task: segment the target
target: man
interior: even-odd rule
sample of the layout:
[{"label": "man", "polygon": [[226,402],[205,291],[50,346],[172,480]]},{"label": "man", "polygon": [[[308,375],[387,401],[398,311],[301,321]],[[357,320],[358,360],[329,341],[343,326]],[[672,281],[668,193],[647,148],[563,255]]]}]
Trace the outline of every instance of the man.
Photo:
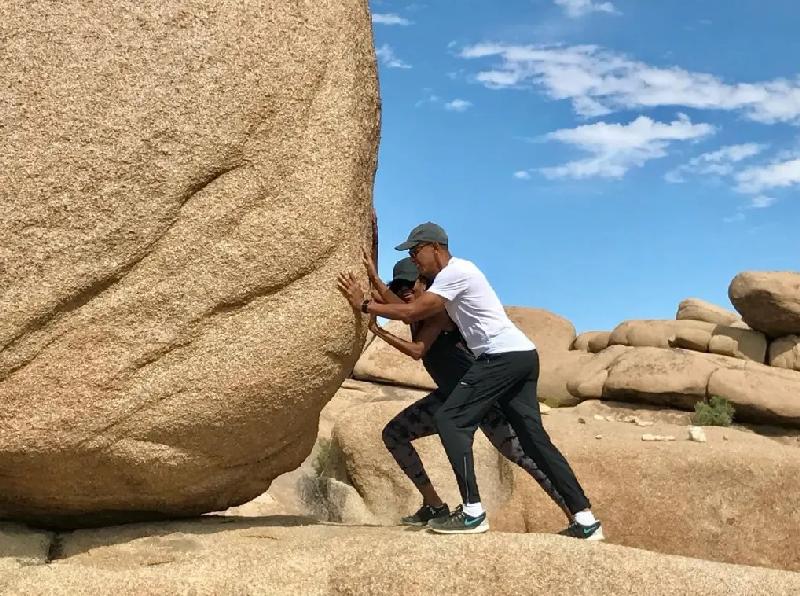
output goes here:
[{"label": "man", "polygon": [[472,444],[477,426],[494,404],[499,405],[518,437],[524,453],[531,458],[565,500],[574,520],[561,534],[591,540],[603,540],[602,528],[591,512],[589,502],[569,465],[550,439],[543,427],[536,392],[539,369],[538,355],[534,345],[508,318],[495,292],[479,269],[472,262],[454,257],[449,252],[447,235],[440,226],[430,222],[414,227],[405,243],[397,246],[397,250],[407,250],[422,275],[434,280],[432,286],[416,300],[407,304],[382,304],[366,299],[354,275],[341,274],[338,287],[354,307],[369,314],[411,323],[426,319],[445,310],[457,326],[476,360],[437,412],[434,420],[458,483],[463,503],[448,518],[433,520],[428,525],[433,531],[443,533],[472,533],[486,522],[486,514],[482,506],[474,471]]},{"label": "man", "polygon": [[[411,342],[396,336],[377,325],[374,316],[370,320],[370,329],[376,336],[408,356],[421,361],[437,386],[433,392],[415,402],[396,415],[384,428],[382,435],[385,445],[400,467],[421,494],[423,501],[419,511],[401,519],[404,525],[425,526],[431,519],[446,517],[451,513],[436,491],[413,444],[416,439],[437,434],[436,413],[474,363],[474,356],[466,350],[460,333],[444,310],[430,318],[411,325]],[[530,475],[571,520],[571,514],[565,502],[532,459],[524,454],[516,435],[499,406],[495,404],[479,424],[484,434],[503,456]],[[373,297],[381,303],[409,303],[423,294],[429,282],[418,275],[417,267],[410,258],[401,259],[393,268],[393,278],[388,286],[381,281],[372,261],[365,254],[364,261],[371,284],[375,290]],[[472,530],[478,533],[488,530],[488,523],[484,522]]]}]

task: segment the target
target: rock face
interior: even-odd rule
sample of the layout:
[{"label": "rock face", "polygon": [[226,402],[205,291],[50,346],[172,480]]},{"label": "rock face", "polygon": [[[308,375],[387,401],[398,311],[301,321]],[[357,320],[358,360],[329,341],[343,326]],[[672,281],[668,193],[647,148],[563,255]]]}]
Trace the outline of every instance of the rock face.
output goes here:
[{"label": "rock face", "polygon": [[729,298],[746,323],[752,328],[763,332],[772,338],[792,334],[800,334],[800,272],[743,272],[735,277],[729,287]]},{"label": "rock face", "polygon": [[[63,537],[60,558],[45,566],[46,550],[40,551],[30,564],[0,555],[0,589],[13,594],[112,594],[124,596],[159,593],[208,595],[229,594],[396,594],[400,587],[405,594],[515,594],[528,593],[584,595],[639,593],[657,596],[677,594],[701,594],[709,596],[761,596],[799,593],[800,573],[718,563],[661,554],[609,544],[600,545],[558,536],[507,534],[491,532],[465,540],[398,528],[374,528],[319,525],[310,520],[294,517],[276,517],[257,520],[209,519],[81,531]],[[463,558],[467,551],[480,573],[460,574],[452,562]],[[524,553],[536,553],[536,565]],[[593,573],[575,573],[575,569],[591,569]],[[8,559],[7,571],[1,564]]]},{"label": "rock face", "polygon": [[588,332],[585,332],[577,336],[572,346],[572,350],[577,350],[596,353],[604,349],[608,346],[608,343],[610,332],[604,331],[592,331]]},{"label": "rock face", "polygon": [[[421,361],[415,361],[379,338],[374,338],[359,359],[353,371],[353,377],[359,380],[380,382],[431,390],[435,389],[436,385],[425,369]],[[411,340],[410,327],[401,321],[389,321],[385,327],[387,331],[405,340]]]},{"label": "rock face", "polygon": [[281,0],[255,0],[230,6],[202,0],[119,1],[108,4],[75,2],[58,6],[43,2],[14,3],[4,8],[0,31],[4,44],[0,60],[0,103],[5,106],[0,161],[0,266],[0,479],[0,516],[65,526],[218,510],[256,497],[277,475],[296,467],[312,449],[319,411],[351,369],[364,341],[365,328],[335,290],[335,274],[342,269],[358,269],[361,249],[373,246],[371,193],[378,141],[379,107],[369,13],[364,1],[298,3]]},{"label": "rock face", "polygon": [[590,359],[569,379],[568,388],[572,394],[581,399],[600,399],[648,403],[691,410],[695,403],[713,395],[718,395],[730,401],[736,409],[736,420],[742,421],[800,426],[800,373],[776,368],[735,358],[711,354],[702,354],[687,350],[612,346],[597,355],[586,355]]},{"label": "rock face", "polygon": [[630,320],[620,324],[612,331],[607,345],[623,345],[637,347],[656,347],[661,348],[676,347],[701,352],[707,352],[764,363],[766,358],[767,340],[763,333],[751,330],[694,320]]},{"label": "rock face", "polygon": [[719,325],[729,326],[742,321],[741,317],[736,313],[706,301],[694,298],[689,298],[680,302],[676,316],[676,320],[693,320],[709,322]]},{"label": "rock face", "polygon": [[[785,445],[741,428],[704,427],[707,443],[689,441],[686,427],[660,421],[667,412],[638,410],[635,416],[656,422],[645,430],[635,424],[595,420],[593,414],[609,415],[625,410],[621,403],[584,402],[575,408],[553,410],[543,421],[554,442],[567,458],[592,503],[593,512],[603,521],[607,541],[661,552],[745,564],[800,570],[800,551],[796,546],[796,533],[800,525],[800,510],[791,496],[800,491],[800,444]],[[488,511],[494,529],[514,530],[521,525],[529,532],[558,531],[564,522],[562,515],[539,487],[524,473],[516,469],[512,501],[500,512]],[[648,442],[641,439],[647,433],[676,440]],[[585,424],[576,423],[578,415],[584,418]],[[637,510],[648,515],[633,515]],[[593,438],[600,432],[603,440]]]},{"label": "rock face", "polygon": [[769,349],[769,363],[771,366],[800,371],[800,335],[791,335],[779,338],[771,342]]}]

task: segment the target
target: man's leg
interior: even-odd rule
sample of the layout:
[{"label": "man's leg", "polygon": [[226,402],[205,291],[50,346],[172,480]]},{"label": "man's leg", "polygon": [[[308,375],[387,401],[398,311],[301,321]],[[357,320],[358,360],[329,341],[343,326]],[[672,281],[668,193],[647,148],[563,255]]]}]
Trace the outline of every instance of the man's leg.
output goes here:
[{"label": "man's leg", "polygon": [[553,501],[565,514],[571,523],[572,515],[564,499],[554,487],[551,481],[546,475],[529,456],[525,455],[518,438],[500,407],[496,406],[491,408],[479,426],[487,438],[502,455],[528,473],[542,488]]},{"label": "man's leg", "polygon": [[514,376],[515,372],[509,367],[506,359],[480,357],[464,376],[434,417],[440,437],[456,477],[463,502],[462,508],[453,515],[448,523],[431,525],[431,529],[438,532],[475,532],[488,530],[475,475],[472,449],[474,434],[478,425],[498,398],[515,386],[524,377]]},{"label": "man's leg", "polygon": [[[573,518],[583,526],[594,527],[595,520],[590,510],[590,503],[570,466],[562,454],[553,444],[543,426],[536,391],[539,368],[538,353],[515,353],[515,357],[528,361],[529,374],[514,389],[498,400],[498,404],[504,412],[517,435],[524,451],[547,477],[557,492],[562,495]],[[583,536],[589,538],[602,539],[602,533],[597,522],[596,533]]]},{"label": "man's leg", "polygon": [[449,513],[449,509],[441,500],[425,470],[419,455],[413,446],[411,441],[437,433],[433,416],[443,402],[443,397],[434,392],[414,403],[397,414],[384,428],[382,434],[383,442],[399,466],[423,496],[423,506],[414,514],[402,519],[403,523],[409,525],[424,525],[429,519]]}]

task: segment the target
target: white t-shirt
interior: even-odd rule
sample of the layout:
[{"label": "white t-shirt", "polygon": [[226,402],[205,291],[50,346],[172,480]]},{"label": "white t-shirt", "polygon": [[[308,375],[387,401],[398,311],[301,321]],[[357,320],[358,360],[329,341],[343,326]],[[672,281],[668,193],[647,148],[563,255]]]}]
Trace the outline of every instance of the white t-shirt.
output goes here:
[{"label": "white t-shirt", "polygon": [[452,256],[447,265],[437,274],[429,291],[442,297],[447,301],[446,310],[459,329],[467,345],[476,357],[485,353],[496,354],[510,352],[535,350],[535,345],[508,317],[498,297],[484,275],[472,262]]}]

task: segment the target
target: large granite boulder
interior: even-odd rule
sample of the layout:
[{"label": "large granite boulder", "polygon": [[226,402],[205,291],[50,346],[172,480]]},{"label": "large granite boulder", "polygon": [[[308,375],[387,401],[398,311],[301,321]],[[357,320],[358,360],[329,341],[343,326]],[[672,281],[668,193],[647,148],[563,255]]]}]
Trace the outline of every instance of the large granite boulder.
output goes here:
[{"label": "large granite boulder", "polygon": [[770,343],[768,361],[771,366],[800,371],[800,335],[789,335],[774,340]]},{"label": "large granite boulder", "polygon": [[680,320],[632,320],[623,322],[612,331],[608,340],[608,345],[623,345],[637,347],[682,348],[700,352],[707,352],[764,363],[766,358],[767,340],[763,333],[753,330],[688,319]]},{"label": "large granite boulder", "polygon": [[314,444],[319,411],[352,368],[365,337],[364,325],[334,288],[337,271],[360,268],[360,253],[373,245],[371,194],[379,129],[379,104],[369,12],[364,1],[296,3],[284,0],[258,0],[236,4],[194,0],[116,0],[111,2],[13,3],[4,7],[1,25],[0,102],[3,106],[0,200],[1,217],[0,320],[0,515],[43,525],[71,526],[218,510],[255,498],[277,475],[297,467]]},{"label": "large granite boulder", "polygon": [[599,352],[608,347],[608,343],[610,336],[610,332],[606,331],[591,331],[582,333],[576,337],[571,349],[595,353]]},{"label": "large granite boulder", "polygon": [[725,326],[729,326],[741,322],[741,317],[736,313],[714,304],[697,298],[688,298],[680,302],[676,316],[676,320],[694,320],[703,321]]},{"label": "large granite boulder", "polygon": [[696,403],[712,395],[724,397],[732,403],[736,410],[736,420],[792,426],[800,426],[800,372],[791,371],[730,357],[713,354],[702,354],[690,350],[612,346],[597,355],[585,355],[590,358],[570,379],[567,386],[571,393],[581,400],[594,399],[640,402],[691,410]]},{"label": "large granite boulder", "polygon": [[800,334],[800,272],[744,272],[739,274],[732,280],[728,291],[730,300],[745,322],[752,328],[763,332],[773,338],[791,334]]}]

